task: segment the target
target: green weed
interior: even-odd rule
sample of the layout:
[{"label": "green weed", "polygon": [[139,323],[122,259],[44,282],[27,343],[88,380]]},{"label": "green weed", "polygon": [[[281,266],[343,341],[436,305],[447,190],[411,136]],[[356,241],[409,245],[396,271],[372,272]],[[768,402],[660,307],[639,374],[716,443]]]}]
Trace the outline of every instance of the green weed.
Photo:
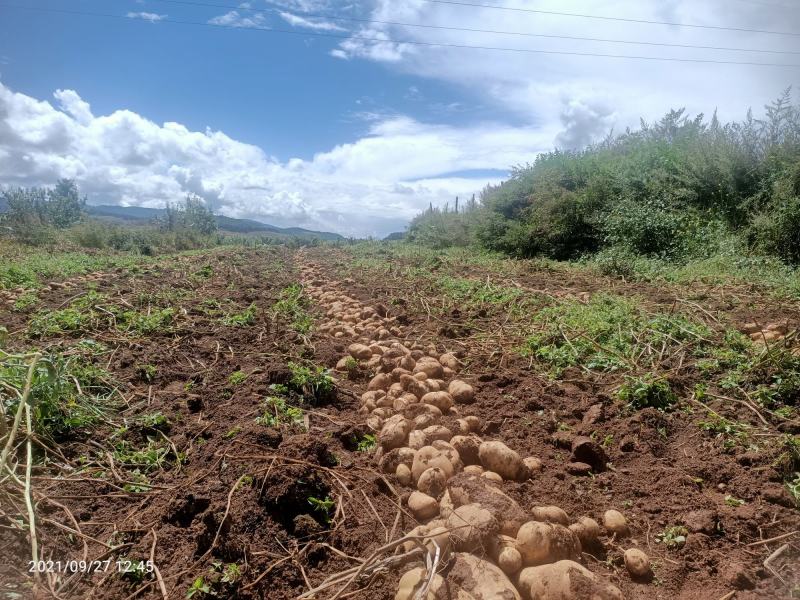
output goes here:
[{"label": "green weed", "polygon": [[[596,294],[585,304],[576,300],[567,301],[541,310],[534,315],[533,323],[539,330],[528,338],[522,350],[523,355],[537,358],[552,369],[557,376],[566,367],[582,365],[591,370],[608,371],[633,368],[635,364],[642,366],[656,367],[660,351],[688,342],[706,344],[710,331],[703,325],[676,314],[647,314],[635,300],[607,294]],[[648,347],[656,349],[656,352],[646,353]]]},{"label": "green weed", "polygon": [[234,327],[242,327],[249,326],[255,323],[257,314],[257,307],[255,303],[251,303],[244,311],[237,313],[229,313],[222,317],[221,321],[224,325]]},{"label": "green weed", "polygon": [[272,310],[274,317],[285,319],[290,323],[290,327],[299,334],[306,334],[312,329],[313,321],[311,317],[306,310],[308,302],[304,295],[302,286],[297,284],[293,284],[281,290],[280,299],[273,305]]},{"label": "green weed", "polygon": [[304,414],[301,409],[288,405],[285,399],[275,396],[270,396],[265,399],[262,414],[256,418],[256,423],[266,426],[273,427],[279,427],[283,425],[296,426],[303,426],[304,422]]},{"label": "green weed", "polygon": [[664,411],[671,409],[678,400],[677,396],[672,390],[667,380],[649,375],[644,377],[628,378],[618,391],[618,397],[633,409],[654,408]]},{"label": "green weed", "polygon": [[228,379],[229,384],[233,386],[237,386],[243,383],[247,379],[248,375],[241,370],[237,370],[230,375]]},{"label": "green weed", "polygon": [[687,528],[683,526],[671,526],[655,536],[657,541],[664,544],[668,549],[674,549],[682,547],[685,543],[689,532]]},{"label": "green weed", "polygon": [[322,403],[330,399],[335,394],[335,386],[332,378],[328,370],[318,366],[311,367],[292,362],[288,362],[288,366],[291,373],[291,377],[289,383],[290,388],[298,393],[302,394],[305,400],[310,404],[314,405]]}]

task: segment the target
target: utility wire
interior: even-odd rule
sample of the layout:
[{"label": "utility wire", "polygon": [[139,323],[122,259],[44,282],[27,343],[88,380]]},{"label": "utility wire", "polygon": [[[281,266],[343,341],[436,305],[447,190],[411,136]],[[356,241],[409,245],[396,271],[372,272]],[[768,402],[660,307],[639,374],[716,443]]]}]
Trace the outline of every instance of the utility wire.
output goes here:
[{"label": "utility wire", "polygon": [[509,11],[550,15],[579,18],[634,23],[692,28],[768,34],[773,35],[796,36],[800,37],[800,33],[796,32],[768,30],[722,26],[693,24],[685,23],[605,16],[588,14],[552,11],[538,9],[510,7],[466,2],[459,0],[422,0],[431,3]]},{"label": "utility wire", "polygon": [[[300,12],[299,15],[304,18],[321,19],[336,21],[345,21],[372,24],[377,24],[428,29],[517,36],[582,41],[663,47],[758,53],[785,55],[800,55],[800,51],[743,48],[735,47],[653,42],[548,34],[540,34],[527,32],[492,30],[391,21],[339,16],[328,14]],[[185,0],[155,0],[164,3],[201,7],[227,9],[258,14],[285,13],[290,14],[285,9],[277,8],[258,9]]]},{"label": "utility wire", "polygon": [[[320,37],[332,39],[350,40],[430,47],[497,51],[530,54],[576,56],[664,62],[696,63],[750,66],[792,68],[800,68],[799,63],[774,63],[707,59],[627,55],[520,48],[429,42],[413,40],[402,40],[354,35],[344,35],[329,33],[291,30],[267,27],[230,25],[217,23],[189,21],[164,18],[155,22],[239,30],[247,30],[303,36]],[[67,14],[125,20],[144,20],[117,14],[4,4],[0,4],[0,7],[49,13]]]}]

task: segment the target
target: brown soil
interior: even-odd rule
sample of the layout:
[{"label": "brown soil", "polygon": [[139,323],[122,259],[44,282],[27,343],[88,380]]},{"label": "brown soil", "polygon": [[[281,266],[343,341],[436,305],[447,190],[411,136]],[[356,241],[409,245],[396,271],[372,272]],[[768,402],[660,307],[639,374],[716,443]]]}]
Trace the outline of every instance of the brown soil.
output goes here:
[{"label": "brown soil", "polygon": [[[282,249],[228,250],[185,257],[136,273],[119,271],[79,277],[40,292],[40,308],[55,310],[91,287],[119,302],[137,306],[143,296],[186,289],[174,330],[137,338],[108,329],[30,341],[22,335],[31,314],[0,310],[0,321],[9,329],[12,348],[68,348],[85,336],[106,344],[113,351],[99,359],[120,383],[121,406],[98,431],[61,442],[53,466],[34,470],[42,558],[53,560],[112,558],[109,568],[96,573],[54,573],[35,580],[28,574],[29,540],[12,518],[22,507],[0,505],[0,591],[10,597],[99,598],[184,598],[195,579],[220,580],[213,563],[238,563],[242,576],[235,584],[216,583],[218,597],[288,599],[353,566],[376,549],[417,525],[403,506],[409,492],[391,475],[381,475],[370,454],[357,451],[356,442],[367,431],[357,398],[366,388],[368,373],[338,379],[336,398],[306,412],[308,428],[269,428],[254,422],[271,387],[289,380],[288,362],[306,359],[333,368],[350,341],[314,333],[307,339],[267,313],[284,286],[299,282],[298,263],[318,265],[334,279],[344,257],[326,250],[295,253]],[[573,517],[588,515],[600,521],[604,511],[614,507],[628,516],[633,536],[625,542],[604,538],[605,546],[584,554],[584,566],[620,587],[626,598],[717,599],[735,590],[735,599],[788,597],[800,584],[800,535],[759,543],[800,530],[800,512],[790,506],[768,457],[726,450],[697,427],[691,413],[622,410],[602,384],[579,372],[554,383],[531,372],[526,362],[509,353],[497,362],[491,350],[458,330],[467,321],[461,313],[435,318],[373,275],[340,283],[347,293],[398,318],[410,340],[433,343],[442,351],[455,351],[466,363],[465,375],[476,388],[476,402],[460,410],[483,418],[485,438],[500,439],[524,456],[538,456],[545,465],[539,477],[523,482],[503,482],[503,489],[527,511],[537,505],[559,505]],[[164,434],[187,461],[150,474],[151,491],[127,492],[106,451],[118,424],[129,424],[122,438],[138,445],[156,433],[133,424],[137,415],[162,412],[172,425]],[[796,328],[800,311],[771,302],[736,302],[711,297],[690,299],[708,311],[738,321],[788,319]],[[589,434],[618,441],[608,452],[612,468],[590,477],[567,473],[572,437]],[[576,293],[606,289],[595,280],[539,274],[516,280],[524,288]],[[656,565],[654,582],[633,582],[622,564],[620,549],[636,546],[645,550]],[[241,311],[253,301],[260,309],[254,325],[228,327],[202,304],[210,298]],[[399,573],[389,571],[357,584],[350,598],[393,598]],[[159,572],[138,578],[118,574],[116,559],[153,559]],[[654,537],[670,525],[689,525],[690,533],[683,549],[669,550]],[[625,284],[621,289],[665,306],[675,304],[675,291]],[[503,328],[503,314],[470,315],[481,329]],[[308,502],[308,497],[334,499],[330,520]],[[790,547],[770,565],[780,578],[763,565],[765,559],[786,542]],[[144,363],[157,367],[154,381],[145,381],[139,369]],[[228,377],[237,370],[249,376],[234,387]],[[209,278],[191,275],[207,264],[213,269]],[[725,499],[729,493],[747,502],[733,507]],[[78,471],[56,468],[64,462],[79,467]]]}]

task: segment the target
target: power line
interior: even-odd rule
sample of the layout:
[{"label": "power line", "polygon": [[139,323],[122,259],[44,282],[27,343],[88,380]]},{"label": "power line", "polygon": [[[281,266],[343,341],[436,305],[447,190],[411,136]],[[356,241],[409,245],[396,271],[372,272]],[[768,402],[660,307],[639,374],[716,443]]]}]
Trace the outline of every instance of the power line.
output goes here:
[{"label": "power line", "polygon": [[[165,18],[156,22],[193,26],[197,26],[239,30],[246,30],[304,36],[320,37],[332,39],[351,40],[429,47],[497,51],[530,54],[606,58],[664,62],[698,63],[727,65],[800,68],[800,63],[773,63],[708,59],[627,55],[520,48],[429,42],[414,40],[402,40],[354,35],[344,35],[329,33],[291,30],[267,27],[229,25],[217,23],[188,21]],[[131,21],[136,19],[124,15],[50,8],[0,4],[1,7],[32,11],[97,17]]]},{"label": "power line", "polygon": [[[639,41],[602,38],[510,31],[493,30],[390,21],[350,17],[345,17],[327,14],[301,12],[302,18],[326,19],[334,21],[346,21],[370,24],[377,24],[428,29],[517,36],[578,41],[583,41],[676,48],[775,54],[782,55],[800,55],[800,51],[743,48],[733,47]],[[155,0],[164,3],[202,7],[246,11],[257,14],[282,13],[287,12],[279,8],[258,9],[192,1],[193,0]]]},{"label": "power line", "polygon": [[596,15],[543,10],[539,9],[521,8],[473,3],[457,0],[422,0],[431,3],[500,10],[580,18],[633,23],[670,26],[705,29],[755,33],[775,35],[794,36],[800,37],[800,33],[794,32],[732,27],[722,26],[692,24],[686,23],[650,20]]}]

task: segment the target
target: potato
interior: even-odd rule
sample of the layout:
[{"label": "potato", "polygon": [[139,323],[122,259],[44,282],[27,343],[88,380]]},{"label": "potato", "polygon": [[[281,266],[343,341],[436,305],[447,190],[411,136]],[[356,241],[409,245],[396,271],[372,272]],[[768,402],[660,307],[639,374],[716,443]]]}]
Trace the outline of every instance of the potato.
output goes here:
[{"label": "potato", "polygon": [[434,521],[428,524],[428,533],[429,539],[424,542],[430,556],[434,556],[438,548],[440,560],[446,559],[451,551],[452,543],[450,538],[450,534],[444,524],[433,526]]},{"label": "potato", "polygon": [[476,476],[480,476],[485,470],[479,465],[468,465],[464,467],[463,472],[468,475]]},{"label": "potato", "polygon": [[392,473],[396,472],[397,466],[402,463],[411,468],[417,451],[407,447],[400,447],[387,452],[379,458],[379,467],[383,473]]},{"label": "potato", "polygon": [[423,430],[430,444],[431,443],[436,440],[441,440],[446,442],[450,441],[453,436],[451,431],[442,425],[431,425]]},{"label": "potato", "polygon": [[412,465],[412,477],[414,483],[418,482],[421,475],[424,471],[432,467],[438,467],[443,471],[448,479],[454,474],[454,467],[446,453],[432,446],[425,446],[416,452]]},{"label": "potato", "polygon": [[411,471],[409,467],[402,463],[397,466],[395,472],[398,482],[402,485],[409,485],[411,482]]},{"label": "potato", "polygon": [[368,385],[367,389],[371,391],[371,390],[388,389],[392,383],[391,376],[386,373],[380,373],[371,379]]},{"label": "potato", "polygon": [[528,521],[529,517],[516,501],[507,495],[492,482],[484,478],[461,474],[453,477],[449,480],[447,486],[449,495],[455,507],[467,504],[479,504],[494,514],[500,523],[501,533],[508,535],[515,536],[522,524]]},{"label": "potato", "polygon": [[499,527],[497,520],[490,511],[477,504],[469,504],[455,508],[446,520],[447,528],[451,534],[451,540],[457,550],[470,552],[475,551],[484,546],[488,538],[498,533]]},{"label": "potato", "polygon": [[378,399],[387,393],[383,390],[374,390],[365,392],[361,396],[361,400],[363,404],[370,401],[374,402]]},{"label": "potato", "polygon": [[481,431],[482,427],[482,422],[480,418],[474,415],[470,415],[463,418],[469,423],[470,431],[477,433]]},{"label": "potato", "polygon": [[465,465],[477,465],[480,463],[479,454],[479,447],[482,440],[473,434],[471,435],[456,435],[450,439],[450,443],[458,452],[461,459]]},{"label": "potato", "polygon": [[378,435],[378,441],[381,447],[385,450],[391,450],[403,446],[409,433],[413,427],[413,422],[405,418],[402,414],[398,414],[386,419],[381,430]]},{"label": "potato", "polygon": [[516,539],[510,536],[500,534],[488,540],[489,553],[492,558],[505,574],[512,575],[521,569],[522,563],[521,555],[516,548]]},{"label": "potato", "polygon": [[409,406],[418,402],[417,398],[411,394],[404,393],[399,397],[394,399],[392,405],[393,409],[396,411],[401,412],[407,409]]},{"label": "potato", "polygon": [[444,367],[449,368],[454,371],[458,370],[459,366],[458,360],[452,353],[446,353],[441,355],[438,359],[439,363]]},{"label": "potato", "polygon": [[569,518],[566,512],[558,506],[540,506],[532,509],[531,514],[534,521],[557,523],[565,526],[569,525]]},{"label": "potato", "polygon": [[460,552],[453,555],[452,562],[452,567],[448,570],[445,589],[452,592],[445,597],[455,600],[520,600],[520,596],[517,590],[507,576],[495,565],[488,561],[471,554]]},{"label": "potato", "polygon": [[565,559],[578,559],[581,551],[580,541],[574,533],[562,525],[535,521],[530,521],[521,526],[516,536],[517,542],[516,547],[520,552],[525,566],[529,566],[550,563]]},{"label": "potato", "polygon": [[369,347],[363,344],[354,343],[349,346],[347,350],[351,357],[358,360],[369,360],[372,356],[372,352]]},{"label": "potato", "polygon": [[613,509],[605,511],[603,518],[603,525],[609,533],[621,537],[628,535],[629,531],[626,519],[620,512]]},{"label": "potato", "polygon": [[418,490],[432,497],[437,497],[444,491],[447,479],[445,472],[440,467],[432,467],[427,469],[421,474],[417,483]]},{"label": "potato", "polygon": [[416,365],[416,361],[412,357],[408,356],[403,356],[399,361],[398,366],[410,372],[414,369]]},{"label": "potato", "polygon": [[570,560],[561,560],[552,564],[525,568],[520,573],[518,579],[518,588],[526,599],[533,600],[563,600],[584,599],[599,600],[624,600],[622,593],[614,586],[597,577],[590,571],[578,563]]},{"label": "potato", "polygon": [[410,371],[399,367],[393,369],[390,374],[393,382],[401,382],[402,375],[406,375],[411,378]]},{"label": "potato", "polygon": [[453,399],[448,392],[437,391],[435,392],[428,392],[421,397],[421,402],[435,406],[443,413],[447,413],[453,405]]},{"label": "potato", "polygon": [[407,443],[409,447],[418,450],[423,447],[428,445],[427,437],[422,430],[417,429],[410,432],[408,437],[408,441]]},{"label": "potato", "polygon": [[475,394],[472,386],[461,380],[454,380],[449,383],[448,390],[456,403],[461,404],[469,404],[473,403]]},{"label": "potato", "polygon": [[450,443],[443,440],[433,440],[430,444],[431,446],[444,453],[453,466],[454,472],[460,472],[463,468],[463,464],[458,453]]},{"label": "potato", "polygon": [[385,395],[377,400],[375,404],[379,407],[383,407],[394,408],[394,404],[396,400],[395,396]]},{"label": "potato", "polygon": [[349,365],[348,358],[350,357],[346,357],[341,359],[336,363],[335,370],[337,371],[344,372],[349,370]]},{"label": "potato", "polygon": [[503,478],[499,474],[493,471],[484,471],[480,476],[484,478],[497,483],[503,483]]},{"label": "potato", "polygon": [[527,457],[523,460],[523,464],[526,470],[526,477],[529,478],[533,477],[534,475],[542,470],[542,462],[539,458],[535,457]]},{"label": "potato", "polygon": [[[424,586],[428,578],[427,570],[423,567],[417,567],[405,573],[400,579],[398,583],[398,589],[395,595],[395,600],[419,600],[418,593]],[[439,574],[434,574],[431,584],[423,600],[435,600],[444,586],[444,579]]]},{"label": "potato", "polygon": [[412,381],[405,388],[407,392],[412,394],[416,397],[421,399],[427,394],[429,393],[428,387],[421,381],[412,377]]},{"label": "potato", "polygon": [[498,441],[482,442],[479,447],[479,456],[482,466],[487,470],[496,472],[504,479],[514,480],[522,478],[524,471],[522,460],[518,454],[503,443]]},{"label": "potato", "polygon": [[432,497],[419,491],[413,491],[409,497],[408,502],[408,506],[414,517],[419,521],[425,521],[437,515],[439,510],[439,506],[436,500]]},{"label": "potato", "polygon": [[652,568],[648,556],[641,550],[634,548],[629,548],[624,553],[624,561],[627,569],[633,578],[646,578],[652,575]]},{"label": "potato", "polygon": [[417,362],[412,372],[417,373],[424,372],[428,377],[435,378],[441,378],[443,375],[443,367],[436,359],[429,357],[423,357],[416,359]]},{"label": "potato", "polygon": [[580,540],[583,547],[589,547],[597,543],[601,532],[599,524],[595,520],[585,516],[579,518],[577,522],[569,526],[569,529],[575,533]]}]

